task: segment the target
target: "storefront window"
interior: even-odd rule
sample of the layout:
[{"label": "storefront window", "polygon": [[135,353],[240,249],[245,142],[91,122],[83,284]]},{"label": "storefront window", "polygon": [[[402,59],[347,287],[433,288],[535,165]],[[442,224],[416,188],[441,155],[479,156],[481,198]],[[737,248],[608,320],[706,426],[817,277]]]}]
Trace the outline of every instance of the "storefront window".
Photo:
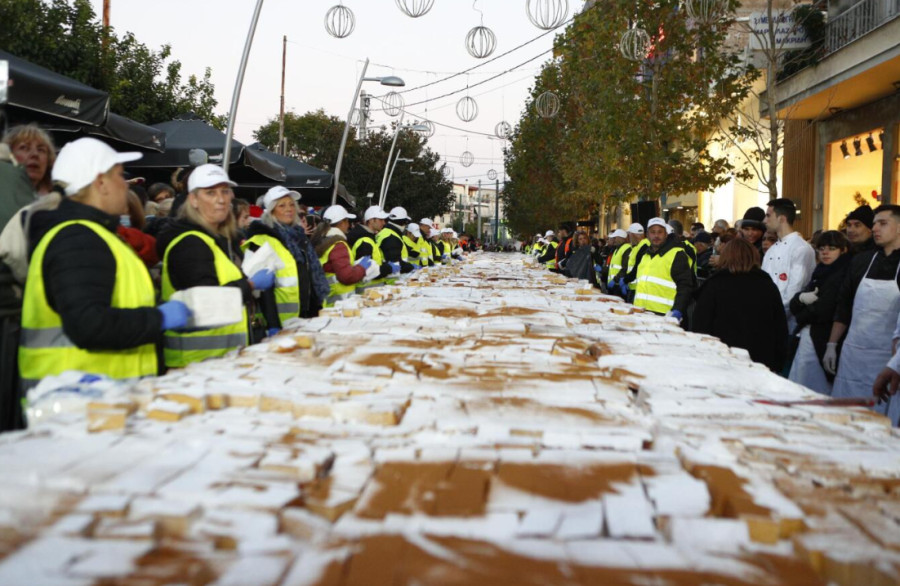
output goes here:
[{"label": "storefront window", "polygon": [[825,229],[837,229],[848,213],[865,203],[874,208],[881,204],[883,156],[881,141],[879,136],[883,129],[877,128],[868,133],[848,137],[828,145],[828,157],[826,161]]}]

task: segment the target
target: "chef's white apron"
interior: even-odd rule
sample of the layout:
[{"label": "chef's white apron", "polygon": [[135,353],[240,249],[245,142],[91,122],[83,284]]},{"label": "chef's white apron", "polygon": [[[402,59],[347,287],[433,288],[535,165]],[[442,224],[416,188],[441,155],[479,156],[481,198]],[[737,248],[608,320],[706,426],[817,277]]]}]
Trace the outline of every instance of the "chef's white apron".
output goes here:
[{"label": "chef's white apron", "polygon": [[789,375],[789,380],[805,386],[824,395],[831,395],[832,389],[832,383],[828,381],[817,355],[810,333],[810,326],[806,325],[799,334],[799,344]]},{"label": "chef's white apron", "polygon": [[[861,397],[872,397],[872,386],[878,374],[886,365],[891,356],[892,336],[900,308],[900,290],[896,281],[900,266],[893,280],[877,280],[866,277],[875,259],[874,255],[856,292],[852,310],[851,324],[842,348],[838,369],[833,388],[832,396],[836,398]],[[890,414],[895,427],[900,419],[900,400],[893,398],[890,402]],[[883,403],[875,407],[876,412],[888,415],[888,405]]]}]

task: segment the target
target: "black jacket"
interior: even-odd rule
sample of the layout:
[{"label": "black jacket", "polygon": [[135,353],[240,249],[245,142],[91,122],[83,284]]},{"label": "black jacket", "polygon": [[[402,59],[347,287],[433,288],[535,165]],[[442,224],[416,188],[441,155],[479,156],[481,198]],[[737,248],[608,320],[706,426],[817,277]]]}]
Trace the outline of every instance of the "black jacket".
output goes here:
[{"label": "black jacket", "polygon": [[[292,254],[297,269],[301,308],[300,316],[309,315],[310,303],[314,296],[308,262],[304,259],[298,259]],[[274,288],[268,291],[262,292],[259,299],[261,309],[268,327],[282,327],[277,309],[277,301],[274,294]],[[254,221],[247,227],[247,239],[259,235],[265,235],[276,239],[290,251],[289,247],[282,239],[277,231],[260,221]],[[252,251],[258,250],[259,246],[251,243],[247,248]]]},{"label": "black jacket", "polygon": [[594,268],[593,247],[586,245],[574,250],[570,256],[563,273],[568,277],[587,280],[595,287],[599,286]]},{"label": "black jacket", "polygon": [[[688,254],[676,254],[669,276],[676,285],[676,294],[672,311],[679,311],[685,316],[696,286],[695,276],[690,266]],[[679,248],[684,249],[682,243],[669,236],[657,251],[653,251],[652,246],[645,246],[638,252],[633,269],[625,278],[626,282],[632,282],[636,280],[637,270],[643,258],[647,255],[651,257],[664,255],[673,248]],[[632,247],[629,253],[634,252]]]},{"label": "black jacket", "polygon": [[383,229],[394,233],[398,238],[388,238],[382,241],[381,246],[385,259],[389,262],[400,263],[401,269],[401,273],[408,273],[414,271],[414,266],[408,262],[402,260],[402,251],[403,245],[402,236],[404,232],[403,228],[388,221]]},{"label": "black jacket", "polygon": [[697,275],[698,279],[704,279],[708,278],[712,272],[709,262],[713,253],[713,249],[711,246],[702,252],[698,252],[696,261],[697,263]]},{"label": "black jacket", "polygon": [[[801,293],[796,294],[790,302],[790,310],[797,322],[797,330],[793,333],[797,333],[804,327],[809,325],[811,338],[820,362],[823,359],[832,326],[834,314],[840,289],[845,278],[851,262],[851,255],[843,254],[830,265],[818,264],[809,283],[802,292],[812,291],[818,288],[817,299],[814,303],[807,305],[802,303],[799,298]],[[826,371],[825,373],[829,380],[833,380],[833,376]]]},{"label": "black jacket", "polygon": [[558,243],[557,239],[554,237],[552,241],[557,243],[559,245],[556,247],[551,247],[549,244],[545,245],[544,253],[537,259],[540,264],[545,264],[545,263],[555,259],[559,246],[563,246]]},{"label": "black jacket", "polygon": [[787,355],[787,322],[779,291],[769,275],[757,267],[747,273],[734,274],[728,271],[717,271],[700,288],[693,314],[691,329],[696,332],[709,334],[719,338],[727,345],[746,349],[754,361],[764,364],[775,372],[781,371]]},{"label": "black jacket", "polygon": [[865,277],[875,280],[891,280],[896,279],[900,284],[900,278],[896,278],[900,256],[900,249],[896,250],[889,256],[885,257],[882,247],[871,251],[858,253],[852,257],[849,269],[838,294],[837,305],[835,311],[834,320],[849,326],[852,318],[852,308],[857,288]]},{"label": "black jacket", "polygon": [[[362,224],[358,224],[347,233],[347,240],[349,245],[352,250],[357,241],[366,237],[370,238],[375,242],[375,234],[366,229]],[[357,260],[365,256],[373,257],[373,248],[371,244],[364,242],[358,246],[355,256]],[[392,270],[388,260],[385,257],[385,261],[381,264],[380,269],[379,278],[383,278],[391,274]]]},{"label": "black jacket", "polygon": [[[107,244],[92,230],[83,226],[74,225],[62,229],[53,239],[45,253],[42,265],[46,295],[49,304],[61,317],[63,330],[69,339],[80,348],[91,350],[110,350],[135,347],[162,341],[162,314],[154,307],[130,309],[111,308],[110,303],[116,279],[116,261]],[[33,252],[43,236],[56,225],[71,220],[87,220],[98,223],[115,235],[120,220],[95,208],[64,197],[57,209],[37,212],[32,215],[29,234],[29,255]]]}]

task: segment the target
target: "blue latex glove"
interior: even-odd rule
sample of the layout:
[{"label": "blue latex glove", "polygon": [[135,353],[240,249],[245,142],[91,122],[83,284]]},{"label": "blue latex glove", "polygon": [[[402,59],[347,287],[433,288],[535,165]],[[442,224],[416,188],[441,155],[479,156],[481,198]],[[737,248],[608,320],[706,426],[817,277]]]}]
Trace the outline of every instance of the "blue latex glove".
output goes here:
[{"label": "blue latex glove", "polygon": [[184,328],[187,324],[191,316],[191,312],[185,304],[179,301],[172,300],[162,304],[157,307],[162,315],[162,330],[171,330]]},{"label": "blue latex glove", "polygon": [[390,262],[388,263],[391,267],[392,274],[396,274],[400,273],[401,269],[400,264],[399,262]]},{"label": "blue latex glove", "polygon": [[679,323],[682,321],[683,317],[682,313],[678,310],[672,310],[666,314],[666,317],[672,317],[676,318]]},{"label": "blue latex glove", "polygon": [[359,260],[358,265],[363,267],[364,269],[368,270],[372,263],[371,257],[369,256],[364,256]]},{"label": "blue latex glove", "polygon": [[621,294],[625,297],[627,297],[629,293],[629,287],[627,282],[623,279],[622,278],[619,282],[619,290]]},{"label": "blue latex glove", "polygon": [[276,327],[272,327],[274,328],[268,328],[267,331],[267,337],[271,337],[277,334],[281,331],[281,329]]},{"label": "blue latex glove", "polygon": [[445,254],[441,257],[444,262],[446,262],[450,260],[450,256],[451,255]]},{"label": "blue latex glove", "polygon": [[601,273],[603,269],[602,265],[598,264],[595,264],[593,268],[594,268],[595,272],[600,273]]},{"label": "blue latex glove", "polygon": [[255,273],[249,280],[250,282],[256,290],[264,291],[272,288],[275,282],[275,273],[269,269],[264,269]]}]

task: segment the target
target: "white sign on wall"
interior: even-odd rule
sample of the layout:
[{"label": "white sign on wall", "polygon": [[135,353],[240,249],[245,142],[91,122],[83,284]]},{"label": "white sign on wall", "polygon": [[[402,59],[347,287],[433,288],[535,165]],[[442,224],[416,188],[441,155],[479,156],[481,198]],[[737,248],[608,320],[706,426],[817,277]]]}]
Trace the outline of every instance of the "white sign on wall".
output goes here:
[{"label": "white sign on wall", "polygon": [[[795,49],[804,48],[810,45],[810,40],[802,24],[795,21],[792,12],[773,12],[772,16],[775,26],[775,49]],[[769,41],[769,15],[765,12],[753,12],[748,19],[751,30],[750,41],[750,48],[754,50],[762,50],[768,47]]]}]

